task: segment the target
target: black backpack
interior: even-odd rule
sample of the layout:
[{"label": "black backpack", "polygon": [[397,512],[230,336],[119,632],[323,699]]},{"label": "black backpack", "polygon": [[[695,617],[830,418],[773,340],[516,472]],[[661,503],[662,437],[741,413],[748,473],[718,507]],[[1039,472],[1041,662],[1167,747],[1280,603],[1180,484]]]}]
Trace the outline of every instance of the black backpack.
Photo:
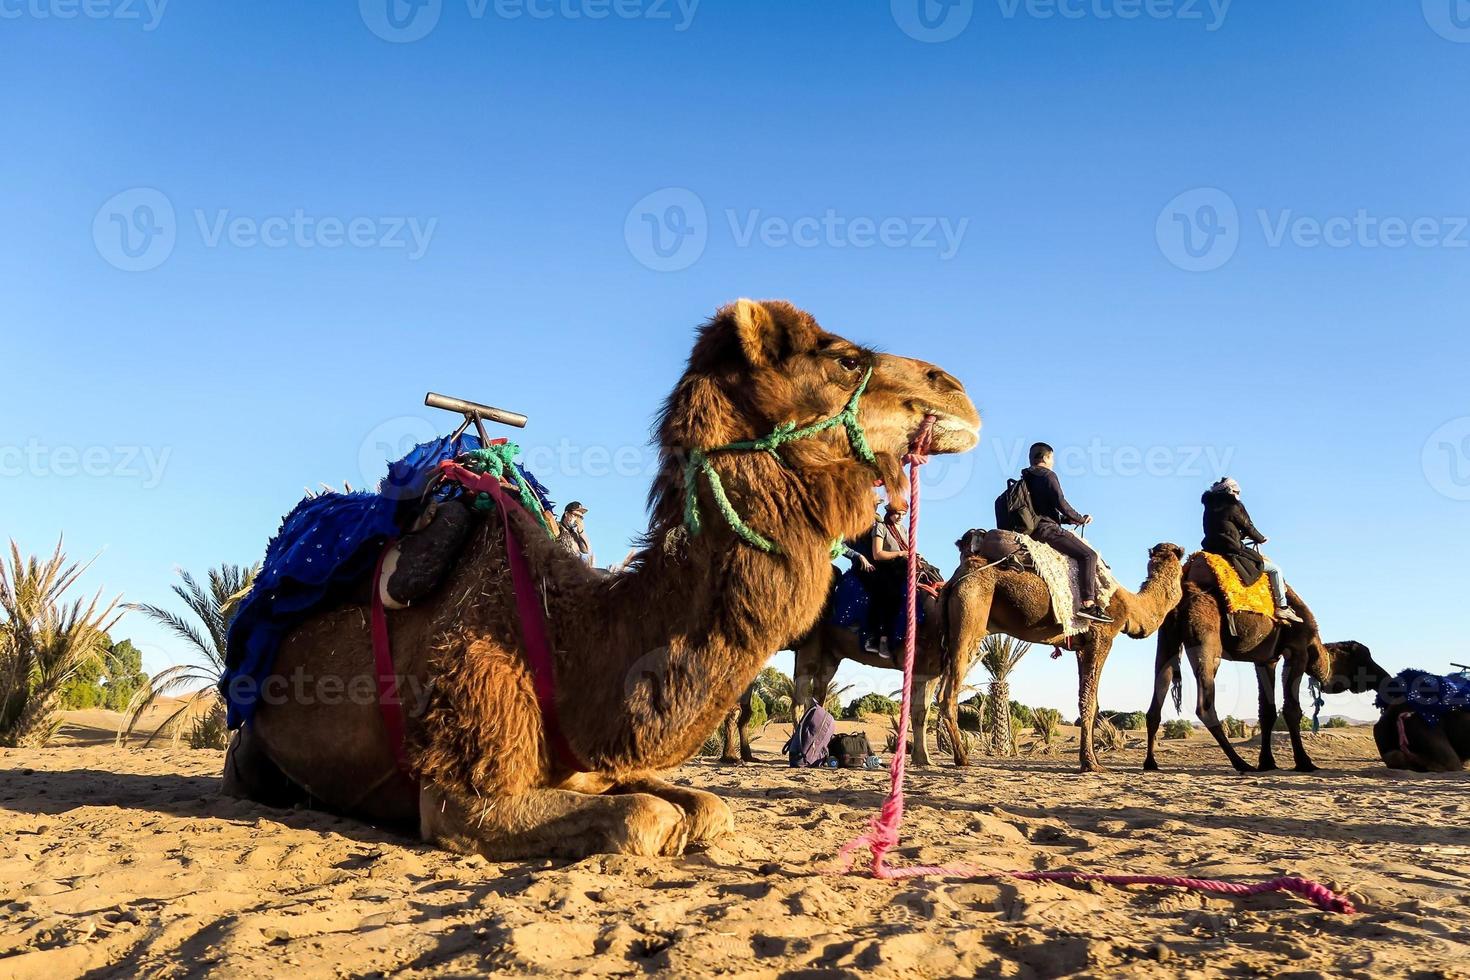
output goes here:
[{"label": "black backpack", "polygon": [[837,761],[841,768],[857,769],[865,768],[868,757],[873,754],[870,742],[864,733],[838,734],[829,745],[829,755]]},{"label": "black backpack", "polygon": [[997,528],[1029,536],[1041,523],[1034,507],[1029,489],[1024,479],[1009,479],[1004,492],[996,499],[995,506]]}]

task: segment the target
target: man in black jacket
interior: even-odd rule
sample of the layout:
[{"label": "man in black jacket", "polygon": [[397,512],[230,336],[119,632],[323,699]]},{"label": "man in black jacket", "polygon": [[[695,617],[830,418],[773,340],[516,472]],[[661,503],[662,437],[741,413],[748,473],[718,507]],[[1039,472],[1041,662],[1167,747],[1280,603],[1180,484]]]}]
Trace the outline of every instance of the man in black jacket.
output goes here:
[{"label": "man in black jacket", "polygon": [[1254,526],[1249,513],[1240,501],[1241,487],[1235,480],[1225,477],[1215,483],[1202,497],[1204,508],[1204,529],[1203,550],[1222,557],[1233,567],[1245,587],[1253,586],[1264,573],[1270,582],[1279,620],[1290,623],[1302,623],[1301,619],[1288,605],[1284,574],[1280,567],[1260,553],[1247,547],[1247,540],[1263,546],[1268,539]]},{"label": "man in black jacket", "polygon": [[1059,480],[1053,469],[1054,449],[1045,443],[1035,443],[1029,453],[1030,466],[1021,473],[1040,523],[1030,536],[1078,562],[1082,607],[1077,614],[1083,618],[1102,623],[1114,622],[1098,604],[1097,591],[1098,556],[1095,551],[1061,524],[1084,526],[1092,522],[1091,516],[1079,514],[1066,500]]}]

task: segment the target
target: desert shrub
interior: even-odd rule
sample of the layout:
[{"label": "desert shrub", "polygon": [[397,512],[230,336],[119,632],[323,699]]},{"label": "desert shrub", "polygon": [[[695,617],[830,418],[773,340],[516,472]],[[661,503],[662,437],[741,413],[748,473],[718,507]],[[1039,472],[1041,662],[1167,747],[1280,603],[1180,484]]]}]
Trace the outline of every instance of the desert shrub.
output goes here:
[{"label": "desert shrub", "polygon": [[897,700],[877,693],[869,693],[850,702],[842,712],[842,717],[851,720],[860,720],[867,715],[878,715],[890,717],[896,716],[899,712],[901,707]]},{"label": "desert shrub", "polygon": [[1174,719],[1166,722],[1163,727],[1163,738],[1175,740],[1188,739],[1194,727],[1185,719]]},{"label": "desert shrub", "polygon": [[1249,727],[1246,722],[1233,716],[1229,716],[1224,719],[1222,724],[1227,738],[1233,740],[1240,740],[1249,737]]},{"label": "desert shrub", "polygon": [[1122,731],[1113,720],[1104,715],[1099,715],[1094,726],[1094,747],[1100,752],[1112,752],[1120,750],[1126,747],[1126,738]]},{"label": "desert shrub", "polygon": [[1116,728],[1121,731],[1135,731],[1142,730],[1146,725],[1146,714],[1141,711],[1124,712],[1120,711],[1103,711],[1100,716],[1109,721]]},{"label": "desert shrub", "polygon": [[229,735],[226,725],[224,707],[220,706],[197,717],[190,726],[185,738],[192,749],[205,749],[222,750],[227,747]]},{"label": "desert shrub", "polygon": [[[936,741],[939,752],[953,754],[953,743],[950,737],[948,726],[941,724],[936,727]],[[975,734],[961,728],[960,736],[964,749],[971,754],[975,753],[978,742]]]},{"label": "desert shrub", "polygon": [[709,735],[699,749],[698,753],[699,757],[717,757],[723,754],[724,746],[724,737],[723,726]]},{"label": "desert shrub", "polygon": [[781,723],[790,723],[794,721],[791,701],[789,697],[781,696],[776,696],[767,701],[762,698],[766,705],[769,720]]},{"label": "desert shrub", "polygon": [[957,718],[960,729],[967,732],[980,733],[983,729],[982,709],[974,705],[965,704],[958,707]]},{"label": "desert shrub", "polygon": [[1351,727],[1350,722],[1345,718],[1339,716],[1329,719],[1322,727],[1330,729],[1342,729]]},{"label": "desert shrub", "polygon": [[1032,719],[1033,731],[1046,744],[1050,744],[1058,735],[1061,723],[1061,713],[1056,709],[1044,707],[1032,709]]},{"label": "desert shrub", "polygon": [[1012,718],[1024,729],[1032,727],[1034,723],[1034,719],[1033,712],[1031,708],[1017,701],[1012,700],[1010,703]]}]

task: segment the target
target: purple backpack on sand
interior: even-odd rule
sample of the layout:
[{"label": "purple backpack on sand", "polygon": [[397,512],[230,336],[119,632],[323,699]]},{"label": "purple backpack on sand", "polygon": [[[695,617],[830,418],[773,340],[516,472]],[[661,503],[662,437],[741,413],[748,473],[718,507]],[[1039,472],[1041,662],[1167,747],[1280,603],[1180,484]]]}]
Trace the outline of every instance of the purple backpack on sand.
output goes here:
[{"label": "purple backpack on sand", "polygon": [[798,728],[782,749],[787,754],[791,767],[800,768],[822,766],[828,755],[828,747],[835,733],[836,721],[831,714],[813,700],[812,706],[804,713]]}]

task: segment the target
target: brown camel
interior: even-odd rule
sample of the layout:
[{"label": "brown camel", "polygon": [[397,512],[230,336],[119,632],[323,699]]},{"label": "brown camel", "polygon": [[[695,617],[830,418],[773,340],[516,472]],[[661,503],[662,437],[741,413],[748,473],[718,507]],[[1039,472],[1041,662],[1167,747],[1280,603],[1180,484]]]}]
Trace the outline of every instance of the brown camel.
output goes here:
[{"label": "brown camel", "polygon": [[1231,745],[1215,707],[1215,678],[1221,660],[1255,664],[1257,674],[1261,749],[1257,771],[1276,770],[1270,735],[1276,724],[1275,665],[1282,660],[1284,709],[1297,772],[1317,771],[1302,742],[1300,690],[1303,677],[1310,674],[1327,693],[1375,691],[1386,674],[1372,659],[1365,646],[1351,642],[1322,644],[1314,615],[1293,589],[1288,589],[1288,601],[1303,623],[1286,625],[1258,613],[1236,612],[1232,629],[1210,573],[1196,563],[1184,585],[1184,596],[1158,633],[1153,700],[1147,714],[1148,746],[1144,769],[1158,770],[1155,749],[1165,696],[1172,686],[1177,711],[1182,705],[1181,646],[1187,654],[1198,686],[1196,712],[1239,773],[1252,769]]},{"label": "brown camel", "polygon": [[[990,632],[1002,633],[1026,642],[1054,645],[1062,643],[1062,631],[1054,615],[1050,595],[1042,579],[1034,573],[985,567],[982,559],[967,557],[946,589],[949,659],[941,685],[939,718],[949,731],[958,765],[968,765],[968,754],[961,739],[958,723],[958,696],[983,638]],[[1150,549],[1147,578],[1136,594],[1118,587],[1106,610],[1113,623],[1095,623],[1085,632],[1072,638],[1067,645],[1077,652],[1081,732],[1080,765],[1083,772],[1101,771],[1093,746],[1093,730],[1098,709],[1098,685],[1102,668],[1119,633],[1140,640],[1154,633],[1180,600],[1183,548],[1163,542]],[[971,553],[962,541],[961,553]]]},{"label": "brown camel", "polygon": [[[871,352],[820,328],[811,316],[784,302],[740,301],[721,310],[704,326],[656,427],[663,465],[651,491],[649,542],[627,570],[613,577],[595,573],[547,537],[534,517],[515,508],[509,516],[526,553],[547,617],[555,671],[553,706],[543,716],[522,642],[500,518],[479,524],[455,567],[432,596],[389,616],[393,653],[408,712],[408,750],[417,784],[398,772],[376,699],[340,694],[375,689],[368,609],[356,604],[325,611],[287,636],[273,670],[297,694],[263,699],[253,719],[237,736],[226,763],[226,791],[271,802],[300,798],[368,821],[417,826],[423,837],[446,848],[500,859],[525,856],[578,858],[594,852],[672,854],[731,829],[731,811],[713,794],[672,786],[655,774],[690,759],[770,654],[810,628],[827,598],[831,543],[869,526],[875,469],[902,507],[908,493],[900,459],[931,414],[934,452],[968,451],[978,440],[979,417],[959,381],[932,364]],[[709,452],[711,474],[698,468],[703,451],[764,436],[780,425],[834,419],[855,402],[859,426],[835,425],[767,450]],[[693,474],[700,522],[686,525],[686,474]],[[745,543],[730,520],[765,538],[773,551]],[[558,720],[568,750],[555,750],[547,721]],[[873,465],[860,461],[864,444],[871,449]]]},{"label": "brown camel", "polygon": [[[855,631],[827,623],[825,613],[807,635],[791,646],[795,653],[794,677],[794,711],[798,712],[814,700],[824,704],[840,662],[850,660],[879,669],[901,669],[901,652],[890,658],[884,658],[862,649]],[[915,765],[931,765],[925,740],[928,720],[928,708],[933,698],[934,686],[942,672],[940,603],[923,591],[920,597],[924,610],[924,621],[920,626],[915,652],[915,672],[911,712]],[[737,708],[726,717],[723,762],[755,761],[749,740],[752,689],[746,689]]]}]

